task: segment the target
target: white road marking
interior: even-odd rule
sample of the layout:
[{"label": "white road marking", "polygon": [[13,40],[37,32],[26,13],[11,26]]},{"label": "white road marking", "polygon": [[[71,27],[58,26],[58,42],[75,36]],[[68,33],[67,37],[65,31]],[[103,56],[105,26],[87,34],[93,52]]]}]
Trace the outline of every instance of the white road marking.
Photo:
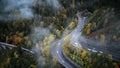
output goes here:
[{"label": "white road marking", "polygon": [[57,53],[59,53],[58,50]]}]

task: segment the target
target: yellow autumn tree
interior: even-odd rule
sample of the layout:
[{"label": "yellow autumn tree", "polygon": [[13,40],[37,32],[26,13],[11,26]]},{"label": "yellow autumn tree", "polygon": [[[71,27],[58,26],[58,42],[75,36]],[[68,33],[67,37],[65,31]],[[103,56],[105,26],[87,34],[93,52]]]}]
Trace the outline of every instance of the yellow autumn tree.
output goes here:
[{"label": "yellow autumn tree", "polygon": [[69,26],[71,29],[75,27],[75,22],[70,22]]},{"label": "yellow autumn tree", "polygon": [[86,27],[86,33],[87,35],[91,33],[91,25],[93,24],[89,23]]},{"label": "yellow autumn tree", "polygon": [[105,41],[105,36],[106,35],[102,34],[100,36],[100,41],[103,42]]},{"label": "yellow autumn tree", "polygon": [[83,50],[83,52],[81,54],[81,58],[83,58],[87,55],[87,51]]}]

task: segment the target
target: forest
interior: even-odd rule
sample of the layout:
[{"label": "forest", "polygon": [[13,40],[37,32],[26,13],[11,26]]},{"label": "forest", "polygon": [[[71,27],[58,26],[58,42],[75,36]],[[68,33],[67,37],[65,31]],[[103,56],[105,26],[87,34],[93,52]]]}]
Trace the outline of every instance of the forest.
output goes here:
[{"label": "forest", "polygon": [[120,66],[120,7],[120,0],[0,0],[0,54],[0,68],[119,68]]}]

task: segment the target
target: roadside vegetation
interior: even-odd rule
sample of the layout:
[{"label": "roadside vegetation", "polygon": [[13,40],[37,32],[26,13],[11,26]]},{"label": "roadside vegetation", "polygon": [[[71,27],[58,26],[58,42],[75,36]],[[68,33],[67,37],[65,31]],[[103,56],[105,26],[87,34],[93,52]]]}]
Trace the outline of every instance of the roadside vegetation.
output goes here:
[{"label": "roadside vegetation", "polygon": [[[60,64],[59,63],[56,58],[51,55],[50,50],[50,46],[56,39],[60,39],[63,35],[67,35],[76,27],[78,22],[78,18],[76,17],[76,13],[80,11],[82,11],[86,9],[92,13],[93,13],[93,16],[91,17],[89,22],[85,27],[83,31],[83,35],[90,39],[97,39],[108,44],[108,48],[109,46],[109,44],[114,45],[115,45],[116,48],[120,48],[120,31],[119,33],[120,28],[118,20],[120,11],[118,6],[116,6],[116,0],[114,3],[114,0],[108,1],[110,0],[104,1],[102,1],[104,5],[98,4],[100,2],[96,0],[94,3],[95,4],[89,5],[92,3],[88,0],[80,0],[82,1],[76,0],[61,0],[60,2],[62,6],[61,10],[57,11],[54,11],[53,8],[44,6],[37,6],[32,8],[34,9],[36,14],[40,15],[42,16],[38,19],[36,19],[36,17],[26,20],[21,18],[22,19],[16,20],[11,20],[7,19],[3,20],[0,21],[0,42],[3,42],[15,45],[19,47],[11,50],[9,49],[2,49],[4,48],[0,47],[0,56],[1,57],[0,62],[0,68],[60,68],[64,67]],[[69,38],[65,38],[68,39],[64,42],[67,44],[63,44],[63,50],[68,57],[72,60],[79,65],[80,65],[85,68],[119,68],[119,66],[120,64],[112,60],[112,55],[110,55],[106,57],[101,54],[88,52],[88,51],[83,50],[79,47],[74,48],[71,44],[66,41],[70,39]],[[34,55],[26,52],[21,49],[23,47],[32,50],[33,47],[40,49],[37,51],[40,52],[39,58],[39,60],[37,55]],[[45,28],[49,29],[50,33],[48,34],[43,31],[44,34],[38,34],[34,33],[36,27]],[[76,3],[76,7],[71,7],[71,5],[75,5]],[[41,29],[37,29],[39,32],[40,33],[43,33],[42,32],[39,31]],[[46,35],[41,37],[40,35]],[[108,41],[106,43],[106,40],[110,40]],[[112,44],[109,42],[113,42]],[[39,46],[40,44],[40,48]]]}]

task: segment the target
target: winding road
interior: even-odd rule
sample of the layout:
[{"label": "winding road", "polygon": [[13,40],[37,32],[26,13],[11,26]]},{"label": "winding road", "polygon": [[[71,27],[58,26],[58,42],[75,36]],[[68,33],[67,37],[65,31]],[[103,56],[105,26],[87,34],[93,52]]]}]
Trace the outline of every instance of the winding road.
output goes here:
[{"label": "winding road", "polygon": [[[66,56],[63,51],[62,46],[64,39],[66,36],[61,39],[54,42],[51,47],[51,51],[52,55],[56,57],[57,59],[64,67],[69,68],[82,68],[80,66],[75,63]],[[76,28],[69,34],[67,36],[69,35],[71,38],[70,39],[73,44],[78,43],[79,43],[79,37],[81,34],[82,30],[87,23],[89,18],[91,14],[91,13],[85,10],[86,11],[80,12],[76,14],[79,20],[79,22]]]},{"label": "winding road", "polygon": [[[71,43],[75,46],[75,44],[80,44],[83,49],[93,52],[97,52],[102,53],[107,56],[107,55],[111,54],[113,56],[113,60],[120,61],[120,50],[114,50],[114,49],[113,47],[111,51],[111,48],[107,49],[103,46],[105,45],[103,43],[101,47],[101,43],[100,45],[93,45],[90,43],[86,43],[90,41],[86,40],[85,41],[80,37],[83,29],[84,27],[87,23],[91,14],[91,13],[85,11],[81,12],[80,12],[76,14],[79,20],[77,27],[69,34],[67,36],[69,35],[71,37],[70,39]],[[63,36],[63,38],[56,40],[51,46],[51,54],[54,55],[52,56],[57,58],[57,59],[64,67],[69,68],[81,68],[81,67],[68,58],[63,51],[62,46],[63,42],[65,41],[64,38]],[[8,47],[10,49],[18,47],[14,45],[1,42],[0,41],[0,45],[3,49],[7,49],[5,48]],[[21,49],[32,54],[34,54],[34,52],[28,49],[24,48]]]},{"label": "winding road", "polygon": [[63,39],[59,40],[58,40],[53,43],[51,48],[51,52],[53,56],[55,56],[62,65],[67,68],[79,68],[81,67],[76,64],[66,56],[63,52],[62,46],[63,40]]},{"label": "winding road", "polygon": [[[90,17],[91,13],[84,11],[82,12],[80,12],[76,14],[79,20],[77,27],[68,35],[72,38],[70,38],[71,42],[74,46],[77,44],[78,44],[84,49],[91,52],[101,53],[105,55],[105,56],[109,56],[107,55],[111,54],[113,58],[113,60],[118,61],[120,61],[120,48],[119,50],[115,50],[113,47],[111,51],[110,49],[112,48],[108,49],[107,50],[104,44],[100,44],[96,45],[98,44],[92,45],[94,44],[90,43],[88,39],[82,39],[81,36],[82,30],[88,21],[89,17]],[[51,52],[53,56],[57,58],[57,59],[64,67],[69,68],[81,68],[81,67],[68,58],[64,53],[62,48],[62,44],[64,40],[63,40],[64,38],[61,39],[56,41],[52,44],[51,48]]]}]

